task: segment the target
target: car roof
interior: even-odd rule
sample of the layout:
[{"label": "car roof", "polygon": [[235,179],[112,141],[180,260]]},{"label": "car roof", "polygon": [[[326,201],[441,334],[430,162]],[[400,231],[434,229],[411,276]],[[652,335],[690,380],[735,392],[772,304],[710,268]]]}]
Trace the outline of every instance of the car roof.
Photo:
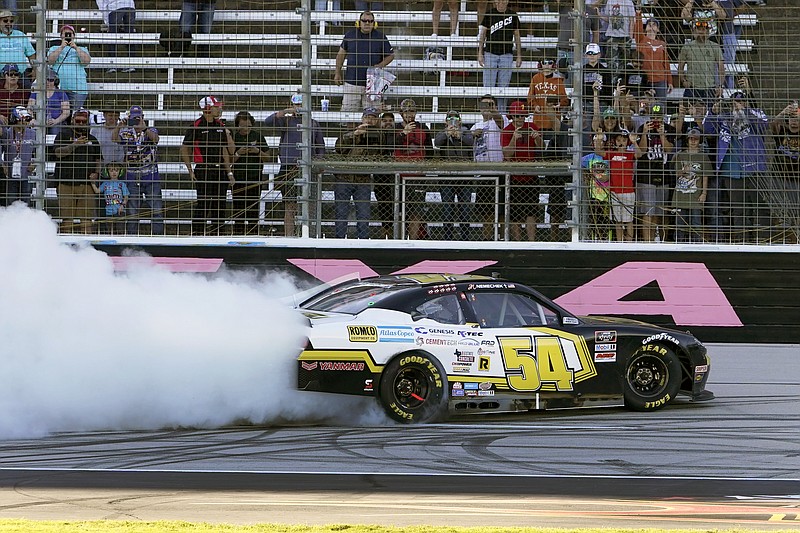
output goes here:
[{"label": "car roof", "polygon": [[467,274],[445,274],[423,273],[411,273],[404,274],[381,276],[366,278],[362,278],[361,281],[379,282],[390,284],[403,284],[414,285],[422,287],[427,286],[465,282],[492,281],[497,279],[490,276]]}]

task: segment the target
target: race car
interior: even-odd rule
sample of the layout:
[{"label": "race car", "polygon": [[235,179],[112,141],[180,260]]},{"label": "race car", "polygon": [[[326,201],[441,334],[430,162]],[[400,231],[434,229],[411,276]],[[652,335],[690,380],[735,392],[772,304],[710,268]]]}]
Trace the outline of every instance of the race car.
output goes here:
[{"label": "race car", "polygon": [[705,389],[711,363],[703,344],[689,333],[622,318],[573,315],[530,287],[491,276],[432,274],[382,276],[345,281],[323,289],[296,306],[309,319],[308,342],[298,358],[298,388],[304,390],[376,397],[390,418],[406,424],[439,421],[453,415],[619,405],[641,412],[661,409],[682,393],[697,402],[713,399],[714,395]]}]

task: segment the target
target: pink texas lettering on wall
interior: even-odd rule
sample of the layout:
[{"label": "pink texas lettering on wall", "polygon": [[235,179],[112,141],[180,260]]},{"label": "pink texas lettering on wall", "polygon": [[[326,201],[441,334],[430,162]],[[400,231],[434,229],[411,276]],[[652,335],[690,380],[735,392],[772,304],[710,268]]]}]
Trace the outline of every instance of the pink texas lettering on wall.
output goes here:
[{"label": "pink texas lettering on wall", "polygon": [[[627,262],[554,300],[560,305],[577,315],[595,314],[600,315],[670,315],[676,325],[695,326],[742,327],[742,323],[720,287],[703,263],[664,262]],[[657,283],[663,295],[663,301],[619,301],[623,297],[653,281]]]},{"label": "pink texas lettering on wall", "polygon": [[[720,287],[703,263],[663,262],[626,262],[556,299],[557,303],[577,315],[670,315],[676,325],[693,326],[741,327],[742,323]],[[288,259],[290,263],[324,282],[328,282],[348,274],[359,273],[362,277],[378,275],[375,271],[359,260],[346,259],[340,260]],[[427,260],[394,272],[398,274],[433,272],[446,272],[456,274],[466,274],[491,265],[497,261],[441,261]],[[626,295],[655,281],[663,294],[663,301],[619,301]]]}]

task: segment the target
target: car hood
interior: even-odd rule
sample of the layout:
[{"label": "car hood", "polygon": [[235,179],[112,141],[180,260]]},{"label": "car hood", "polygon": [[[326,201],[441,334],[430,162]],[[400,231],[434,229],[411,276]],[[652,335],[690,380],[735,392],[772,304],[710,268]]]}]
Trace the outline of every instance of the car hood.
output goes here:
[{"label": "car hood", "polygon": [[579,316],[578,318],[585,324],[590,326],[607,327],[623,325],[630,326],[637,326],[652,332],[667,332],[685,338],[697,340],[692,334],[688,332],[654,324],[636,320],[618,317],[604,316],[596,316]]}]

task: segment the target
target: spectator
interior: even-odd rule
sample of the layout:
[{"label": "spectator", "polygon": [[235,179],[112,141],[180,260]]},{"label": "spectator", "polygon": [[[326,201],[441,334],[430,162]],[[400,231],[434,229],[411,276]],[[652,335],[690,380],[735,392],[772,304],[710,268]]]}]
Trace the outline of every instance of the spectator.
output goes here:
[{"label": "spectator", "polygon": [[[422,161],[428,157],[432,149],[432,135],[428,127],[424,124],[416,121],[417,107],[413,99],[405,99],[400,103],[401,119],[401,128],[396,135],[395,161]],[[420,180],[410,180],[409,184],[405,186],[406,194],[406,217],[409,223],[407,237],[412,240],[422,237],[426,227],[422,225],[422,219],[426,210],[426,198],[427,188]],[[414,177],[406,173],[405,177]]]},{"label": "spectator", "polygon": [[[476,162],[503,162],[503,152],[501,142],[501,131],[512,122],[505,116],[499,113],[495,99],[490,93],[480,97],[479,106],[481,120],[475,123],[470,130],[473,135],[473,157]],[[500,214],[498,192],[494,185],[479,183],[476,197],[475,208],[479,217],[483,215],[484,223],[484,239],[492,239],[494,233],[495,213]]]},{"label": "spectator", "polygon": [[[613,150],[605,153],[605,159],[609,161],[610,175],[611,210],[615,230],[616,240],[622,242],[634,240],[633,220],[636,196],[635,189],[635,170],[636,160],[643,155],[635,136],[624,130],[614,134],[615,146]],[[634,152],[628,150],[629,145],[633,145]]]},{"label": "spectator", "polygon": [[711,172],[711,165],[707,155],[702,152],[701,143],[701,130],[693,126],[687,133],[687,149],[676,154],[673,161],[676,177],[672,206],[675,210],[675,240],[680,243],[693,242],[703,242],[701,237],[703,206],[707,197],[708,182]]},{"label": "spectator", "polygon": [[601,60],[601,53],[599,44],[591,43],[586,46],[585,51],[586,62],[583,66],[583,104],[585,119],[587,123],[591,121],[593,102],[592,97],[597,90],[601,109],[612,105],[613,92],[612,73],[607,64]]},{"label": "spectator", "polygon": [[[381,222],[383,233],[383,239],[394,238],[395,202],[395,174],[373,174],[373,191],[376,202],[373,211],[375,218]],[[387,111],[380,114],[380,125],[382,136],[383,150],[381,156],[393,158],[396,148],[396,138],[398,131],[395,115]]]},{"label": "spectator", "polygon": [[540,71],[532,77],[529,87],[528,100],[529,109],[533,112],[533,121],[542,131],[544,144],[548,151],[558,155],[567,149],[568,140],[562,133],[561,112],[569,108],[569,100],[567,96],[563,78],[555,71],[555,61],[551,59],[545,59],[540,62]]},{"label": "spectator", "polygon": [[779,219],[782,224],[792,227],[796,232],[800,227],[800,112],[797,101],[793,101],[780,112],[775,117],[770,123],[770,128],[775,141],[776,151],[773,161],[775,170],[772,189],[778,196],[773,203],[775,218]]},{"label": "spectator", "polygon": [[75,43],[75,28],[70,25],[63,25],[60,31],[62,40],[60,45],[50,47],[47,56],[47,62],[53,69],[60,79],[60,87],[69,97],[72,109],[81,109],[88,95],[86,67],[91,61],[91,57],[87,49]]},{"label": "spectator", "polygon": [[752,225],[755,232],[754,239],[759,240],[765,237],[765,231],[769,222],[768,212],[763,194],[766,185],[767,159],[766,150],[763,136],[768,126],[768,118],[762,110],[750,106],[746,96],[742,91],[735,91],[727,102],[731,107],[722,114],[721,103],[714,104],[703,121],[704,133],[716,136],[715,168],[719,175],[719,188],[728,193],[731,238],[735,241],[741,241]]},{"label": "spectator", "polygon": [[[209,34],[211,33],[212,26],[216,4],[216,0],[183,0],[181,14],[179,20],[179,26],[183,35],[190,35],[198,33]],[[197,57],[210,57],[210,44],[197,45]]]},{"label": "spectator", "polygon": [[588,228],[587,232],[589,240],[606,240],[610,242],[613,238],[612,229],[609,224],[611,220],[610,197],[610,181],[608,163],[603,156],[606,150],[606,133],[596,133],[593,137],[594,152],[581,157],[581,168],[583,169],[584,181],[588,190],[586,196],[588,200],[587,213]]},{"label": "spectator", "polygon": [[[468,180],[447,180],[442,182],[440,191],[445,225],[443,239],[449,241],[454,240],[454,222],[459,224],[460,240],[468,240],[471,216],[472,197],[475,190],[474,183]],[[463,125],[459,111],[449,110],[446,116],[444,129],[439,132],[434,139],[434,145],[440,149],[441,156],[449,160],[471,160],[474,140],[471,131]]]},{"label": "spectator", "polygon": [[270,152],[264,136],[254,129],[255,123],[254,117],[248,111],[240,111],[236,116],[234,122],[233,142],[235,147],[232,159],[233,171],[237,186],[233,191],[234,218],[238,226],[238,233],[242,235],[253,234],[258,234],[259,209],[262,187],[264,183],[263,174],[263,164],[270,162]]},{"label": "spectator", "polygon": [[[47,128],[47,134],[58,135],[61,131],[63,126],[67,126],[71,113],[71,108],[69,99],[65,92],[58,88],[60,81],[58,77],[52,69],[48,69],[45,89],[47,102],[45,115]],[[37,108],[36,93],[32,92],[28,102],[29,111]]]},{"label": "spectator", "polygon": [[5,9],[0,11],[0,64],[4,65],[11,63],[16,64],[20,72],[29,66],[33,65],[32,61],[35,55],[35,51],[28,36],[24,33],[18,30],[14,29],[15,15],[11,10]]},{"label": "spectator", "polygon": [[[574,40],[574,22],[571,14],[574,8],[574,2],[558,1],[558,29],[557,52],[557,60],[566,65],[572,65],[574,60],[572,47]],[[584,19],[584,33],[582,42],[599,44],[600,40],[599,27],[599,14],[596,7],[585,1],[583,21]],[[572,72],[567,69],[567,83],[572,87]]]},{"label": "spectator", "polygon": [[[666,103],[667,94],[673,90],[672,77],[667,43],[657,37],[662,23],[657,18],[650,18],[645,25],[643,34],[637,34],[637,51],[642,60],[642,67],[647,76],[648,85],[655,90],[655,98],[662,103]],[[637,20],[641,22],[641,12],[637,12]]]},{"label": "spectator", "polygon": [[[369,67],[383,68],[392,62],[394,58],[394,51],[389,41],[383,33],[377,30],[377,22],[374,15],[371,11],[363,11],[359,16],[358,27],[347,31],[344,36],[336,57],[335,63],[334,82],[338,85],[344,85],[344,93],[341,111],[352,111],[361,110],[371,106],[366,93],[367,77],[367,71]],[[347,67],[343,79],[342,70],[345,59],[347,60]]]},{"label": "spectator", "polygon": [[93,180],[90,185],[96,194],[100,194],[105,204],[104,217],[100,224],[100,232],[110,234],[122,234],[124,230],[124,221],[126,207],[129,201],[130,193],[125,182],[119,179],[124,174],[124,164],[117,161],[108,162],[103,170],[103,180],[99,185]]},{"label": "spectator", "polygon": [[26,204],[30,202],[32,187],[27,177],[34,171],[33,155],[36,144],[36,134],[33,124],[32,117],[24,106],[17,106],[9,114],[9,126],[0,128],[0,135],[2,139],[3,164],[7,182],[7,206],[16,201],[20,201]]},{"label": "spectator", "polygon": [[[126,34],[131,35],[127,39],[128,58],[137,55],[131,42],[134,38],[136,13],[134,0],[96,0],[99,9],[103,12],[104,16],[107,20],[109,33]],[[112,57],[120,57],[119,51],[120,45],[116,43],[111,45],[110,53]],[[132,73],[136,69],[128,65],[120,70],[125,73]],[[107,73],[115,73],[117,69],[114,67],[107,69]]]},{"label": "spectator", "polygon": [[[286,237],[295,237],[295,219],[297,215],[298,199],[298,192],[297,182],[302,177],[298,163],[302,154],[299,147],[302,142],[302,119],[300,115],[303,99],[301,94],[292,94],[289,107],[272,114],[265,119],[264,125],[279,134],[280,138],[279,149],[279,159],[281,164],[279,172],[274,178],[275,188],[281,192],[284,210],[284,233]],[[325,155],[325,143],[319,123],[313,119],[311,123],[312,151],[314,157],[320,157]]]},{"label": "spectator", "polygon": [[[684,25],[690,25],[692,21],[704,20],[708,22],[709,26],[708,37],[722,46],[724,64],[732,66],[735,62],[736,49],[738,41],[734,24],[735,9],[744,4],[744,0],[697,0],[687,0],[681,13]],[[733,76],[726,76],[726,87],[734,88]]]},{"label": "spectator", "polygon": [[[314,11],[331,11],[336,12],[341,11],[341,4],[340,0],[330,0],[331,7],[329,10],[328,6],[329,0],[315,0],[314,7]],[[334,25],[338,25],[338,22],[333,22]]]},{"label": "spectator", "polygon": [[[459,0],[447,0],[449,9],[450,21],[450,35],[457,35],[459,13]],[[444,0],[433,0],[432,19],[432,36],[435,37],[438,35],[442,8],[443,8]]]},{"label": "spectator", "polygon": [[[479,28],[479,40],[477,58],[479,65],[484,68],[483,73],[483,84],[484,88],[509,87],[514,66],[519,69],[522,64],[522,50],[519,18],[516,13],[508,9],[508,0],[494,0],[494,7],[484,16]],[[504,99],[500,99],[497,106],[500,111],[504,111]],[[514,58],[514,51],[516,51],[516,62]]]},{"label": "spectator", "polygon": [[[221,102],[211,95],[200,100],[202,116],[193,123],[186,132],[180,150],[181,157],[189,173],[190,178],[197,188],[197,207],[192,226],[193,235],[216,235],[226,220],[227,202],[227,189],[235,187],[235,180],[230,161],[230,154],[234,152],[233,142],[229,131],[216,115],[215,107],[221,107]],[[209,231],[206,226],[210,220],[212,225]]]},{"label": "spectator", "polygon": [[667,205],[670,193],[674,186],[670,178],[669,159],[674,147],[675,130],[671,125],[666,123],[662,103],[653,103],[644,122],[637,130],[639,147],[642,153],[639,159],[636,170],[636,198],[638,213],[641,217],[641,225],[642,239],[647,242],[655,240],[656,230],[661,223],[663,212]]},{"label": "spectator", "polygon": [[13,13],[12,14],[16,15],[17,9],[17,0],[4,0],[3,3],[3,7],[7,10],[11,11]]},{"label": "spectator", "polygon": [[[102,110],[102,120],[90,129],[90,134],[99,140],[104,165],[110,162],[122,162],[125,158],[125,149],[118,144],[117,132],[117,128],[120,121],[120,113],[109,106]],[[90,122],[94,122],[94,116]]]},{"label": "spectator", "polygon": [[[539,204],[539,198],[541,190],[536,183],[538,177],[530,174],[511,175],[509,214],[511,240],[522,241],[522,224],[524,223],[527,240],[535,240],[537,222],[544,222]],[[524,101],[516,101],[511,104],[508,116],[512,122],[504,127],[501,136],[501,142],[504,161],[533,162],[536,158],[536,153],[542,148],[542,138],[537,126],[526,121],[528,114]]]},{"label": "spectator", "polygon": [[631,45],[634,35],[635,7],[632,0],[600,0],[597,4],[601,19],[607,23],[605,34],[605,56],[615,77],[619,76],[630,55]]},{"label": "spectator", "polygon": [[[616,133],[622,131],[622,126],[620,122],[618,113],[611,107],[604,109],[602,116],[602,120],[598,119],[593,121],[592,126],[592,132],[602,134],[603,146],[604,150],[611,151],[616,147]],[[597,135],[592,135],[593,145]],[[595,116],[599,115],[595,112]]]},{"label": "spectator", "polygon": [[90,183],[98,178],[101,168],[102,157],[98,140],[89,134],[89,111],[79,108],[72,116],[72,127],[64,129],[56,136],[52,152],[56,160],[54,178],[57,184],[57,188],[59,208],[58,212],[61,219],[61,232],[66,233],[76,231],[80,233],[90,232],[94,200]]},{"label": "spectator", "polygon": [[708,40],[709,22],[705,20],[696,20],[693,25],[693,34],[695,39],[685,44],[681,49],[678,62],[678,74],[681,84],[685,88],[684,97],[703,101],[707,105],[712,99],[721,95],[721,90],[724,74],[724,67],[721,49],[719,45]]},{"label": "spectator", "polygon": [[[648,0],[647,9],[652,18],[658,20],[660,33],[664,40],[667,44],[669,57],[673,61],[677,60],[678,54],[680,49],[684,43],[684,28],[681,17],[681,13],[683,6],[683,0]],[[646,28],[637,28],[640,35],[646,33]],[[637,23],[641,22],[641,9],[637,9],[637,15],[639,15],[639,20]],[[636,4],[640,6],[640,1]],[[637,39],[637,49],[639,44]]]},{"label": "spectator", "polygon": [[[371,187],[369,174],[353,174],[336,174],[334,188],[335,214],[335,237],[342,239],[347,237],[347,231],[351,199],[355,207],[356,235],[358,239],[369,239],[369,223],[371,215]],[[382,134],[379,122],[379,113],[377,109],[370,107],[363,111],[361,124],[354,129],[345,133],[338,139],[336,147],[337,152],[355,161],[371,160],[381,155],[384,148]]]},{"label": "spectator", "polygon": [[12,110],[18,106],[25,106],[30,98],[30,91],[23,88],[20,84],[20,72],[16,64],[11,63],[4,66],[1,71],[3,78],[3,85],[0,89],[0,125],[7,125]]},{"label": "spectator", "polygon": [[628,92],[637,97],[650,90],[650,82],[648,74],[642,68],[642,64],[638,52],[632,52],[628,61],[616,81],[615,87],[615,91],[620,91],[620,94],[614,95],[622,99]]},{"label": "spectator", "polygon": [[158,164],[158,145],[160,138],[158,130],[147,125],[141,106],[135,105],[129,109],[127,120],[117,120],[113,138],[124,151],[124,160],[127,168],[125,176],[127,186],[131,194],[131,199],[128,205],[128,219],[127,230],[129,234],[140,234],[139,217],[151,219],[151,232],[156,235],[164,235],[163,215],[162,188]]}]

